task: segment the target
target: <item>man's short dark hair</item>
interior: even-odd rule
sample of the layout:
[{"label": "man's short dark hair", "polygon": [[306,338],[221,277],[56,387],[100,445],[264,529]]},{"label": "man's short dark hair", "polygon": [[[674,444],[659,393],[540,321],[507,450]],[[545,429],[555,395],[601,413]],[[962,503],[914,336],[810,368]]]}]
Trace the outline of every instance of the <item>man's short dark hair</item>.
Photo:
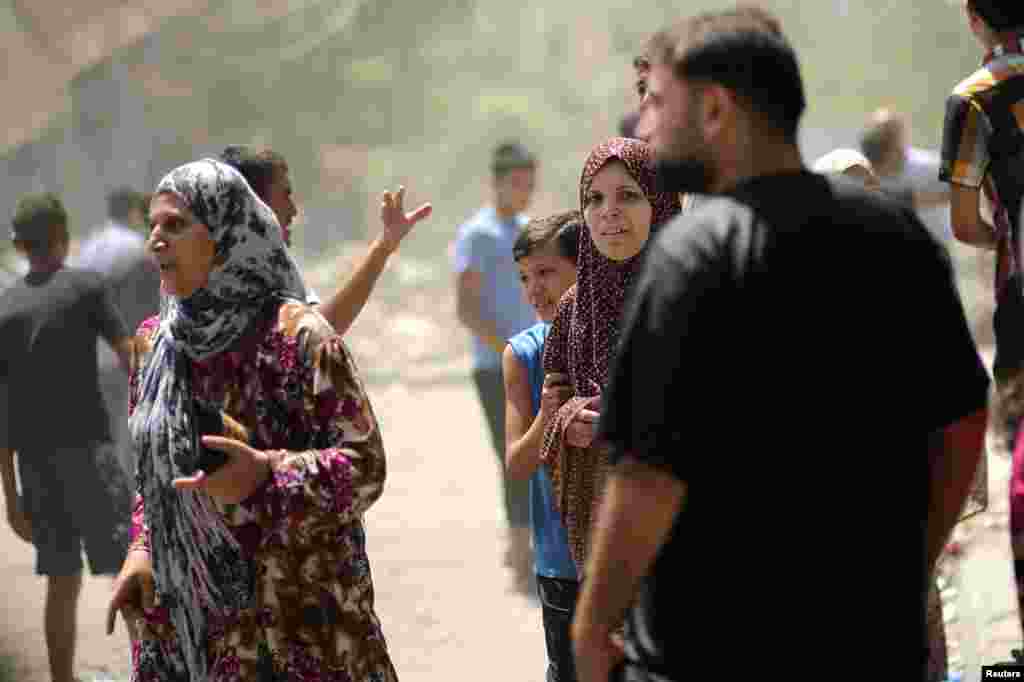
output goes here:
[{"label": "man's short dark hair", "polygon": [[268,200],[270,187],[276,178],[288,173],[288,165],[283,155],[269,148],[255,148],[244,145],[230,145],[224,149],[220,156],[221,161],[233,167],[243,175],[255,193],[264,201]]},{"label": "man's short dark hair", "polygon": [[129,187],[118,187],[110,192],[107,196],[107,211],[108,217],[114,220],[124,222],[130,219],[132,211],[137,210],[144,215],[146,211],[143,195]]},{"label": "man's short dark hair", "polygon": [[967,7],[974,12],[993,30],[999,32],[1017,28],[1024,27],[1024,3],[1020,0],[967,0]]},{"label": "man's short dark hair", "polygon": [[529,221],[521,230],[513,247],[513,257],[517,262],[543,248],[552,241],[556,243],[560,255],[573,263],[577,262],[578,254],[579,235],[583,222],[582,216],[577,209]]},{"label": "man's short dark hair", "polygon": [[515,169],[533,169],[537,166],[535,157],[519,142],[510,141],[499,144],[492,153],[491,170],[495,179],[500,179]]},{"label": "man's short dark hair", "polygon": [[19,198],[12,221],[12,239],[22,245],[30,253],[46,252],[60,238],[65,237],[68,224],[68,214],[59,197],[53,192],[27,194]]},{"label": "man's short dark hair", "polygon": [[782,33],[779,21],[766,10],[757,7],[741,6],[727,11],[706,13],[685,19],[655,34],[649,42],[647,53],[652,60],[670,66],[676,77],[697,83],[714,83],[731,90],[789,140],[795,141],[800,119],[806,107],[805,95],[796,55]]}]

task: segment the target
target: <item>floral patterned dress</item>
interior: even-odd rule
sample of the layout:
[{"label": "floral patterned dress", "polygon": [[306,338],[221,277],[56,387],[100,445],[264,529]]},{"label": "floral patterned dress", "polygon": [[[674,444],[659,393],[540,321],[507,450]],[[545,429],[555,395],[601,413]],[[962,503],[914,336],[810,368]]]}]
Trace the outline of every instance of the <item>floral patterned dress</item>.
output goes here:
[{"label": "floral patterned dress", "polygon": [[[397,679],[374,607],[374,595],[361,516],[381,495],[385,477],[385,456],[375,416],[347,349],[322,317],[302,303],[284,302],[262,331],[249,335],[237,348],[201,363],[192,363],[192,384],[196,400],[217,407],[248,431],[249,444],[258,449],[286,451],[265,486],[240,504],[217,506],[256,572],[254,606],[223,622],[214,622],[207,643],[213,681],[389,682]],[[183,668],[176,634],[160,601],[174,598],[157,592],[157,607],[144,615],[139,641],[133,642],[133,682],[179,680]],[[159,321],[155,317],[140,325],[131,380],[133,410],[138,396],[138,385]],[[134,506],[132,549],[149,549],[144,500],[140,494]],[[154,563],[166,559],[153,555]]]}]

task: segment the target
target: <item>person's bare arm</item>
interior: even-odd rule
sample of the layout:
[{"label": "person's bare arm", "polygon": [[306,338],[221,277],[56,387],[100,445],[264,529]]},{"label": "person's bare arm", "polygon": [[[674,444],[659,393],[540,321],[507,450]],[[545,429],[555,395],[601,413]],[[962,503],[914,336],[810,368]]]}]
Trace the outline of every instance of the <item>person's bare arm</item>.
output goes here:
[{"label": "person's bare arm", "polygon": [[684,502],[686,490],[685,484],[666,472],[626,455],[614,468],[609,478],[593,535],[592,547],[572,629],[580,682],[607,680],[608,671],[620,654],[611,642],[610,635],[620,622],[635,596],[641,580],[648,572],[661,548],[667,539]]},{"label": "person's bare arm", "polygon": [[540,411],[534,414],[527,370],[512,351],[512,347],[507,345],[504,350],[502,360],[506,402],[505,409],[506,459],[505,464],[509,476],[516,479],[527,479],[540,464],[540,447],[543,434],[543,417]]},{"label": "person's bare arm", "polygon": [[950,201],[950,193],[948,189],[946,190],[921,190],[913,192],[913,201],[915,209],[919,211],[928,209],[948,204]]},{"label": "person's bare arm", "polygon": [[982,408],[931,436],[929,445],[930,467],[929,492],[929,510],[926,528],[926,570],[931,574],[964,505],[984,450],[984,440],[988,414],[987,408]]},{"label": "person's bare arm", "polygon": [[378,238],[371,243],[370,247],[349,278],[334,295],[320,307],[320,311],[340,336],[346,333],[367,302],[391,254],[392,250]]},{"label": "person's bare arm", "polygon": [[481,273],[474,270],[468,269],[458,274],[456,282],[456,312],[458,320],[475,335],[499,354],[503,353],[507,340],[500,337],[493,321],[483,319],[481,312],[481,295],[483,283],[483,277]]},{"label": "person's bare arm", "polygon": [[540,455],[546,419],[568,398],[570,391],[563,374],[550,374],[546,376],[540,408],[534,415],[528,371],[515,355],[511,347],[506,345],[502,359],[506,401],[506,468],[509,476],[515,479],[527,479],[541,463]]},{"label": "person's bare arm", "polygon": [[432,208],[428,202],[410,213],[405,213],[403,206],[405,187],[400,187],[397,193],[385,192],[381,201],[380,217],[383,224],[382,232],[371,244],[366,254],[356,267],[353,273],[333,297],[321,306],[320,311],[339,335],[345,334],[366,304],[390,256],[416,223],[430,215]]},{"label": "person's bare arm", "polygon": [[980,189],[953,184],[951,188],[950,199],[950,217],[954,234],[959,241],[979,248],[994,249],[997,244],[994,228],[982,218],[980,210]]},{"label": "person's bare arm", "polygon": [[15,470],[15,451],[8,448],[0,448],[0,476],[2,480],[8,523],[17,536],[26,542],[32,543],[30,522],[24,511],[17,489]]},{"label": "person's bare arm", "polygon": [[133,337],[127,336],[113,342],[111,346],[118,358],[119,364],[123,371],[128,372],[131,370],[133,342]]}]

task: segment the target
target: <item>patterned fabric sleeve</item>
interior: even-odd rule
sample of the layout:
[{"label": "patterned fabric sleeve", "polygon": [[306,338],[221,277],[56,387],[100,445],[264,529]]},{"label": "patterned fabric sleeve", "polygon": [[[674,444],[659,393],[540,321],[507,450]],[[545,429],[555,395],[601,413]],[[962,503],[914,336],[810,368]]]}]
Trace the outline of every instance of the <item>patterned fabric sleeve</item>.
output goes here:
[{"label": "patterned fabric sleeve", "polygon": [[306,327],[299,332],[299,362],[308,363],[303,397],[307,411],[312,417],[312,442],[323,447],[301,452],[285,452],[275,467],[271,478],[265,486],[243,504],[256,514],[271,532],[302,532],[306,529],[336,528],[360,517],[381,495],[386,473],[384,450],[370,402],[355,372],[353,361],[343,343],[319,316],[304,315],[302,324]]},{"label": "patterned fabric sleeve", "polygon": [[970,97],[954,92],[947,100],[943,136],[941,162],[939,180],[971,188],[981,187],[990,162],[987,142],[990,132],[990,126],[988,120],[977,103]]},{"label": "patterned fabric sleeve", "polygon": [[149,530],[145,522],[144,513],[144,506],[142,496],[137,494],[134,502],[132,514],[131,541],[128,550],[130,552],[138,550],[150,552],[149,537]]},{"label": "patterned fabric sleeve", "polygon": [[[588,552],[589,532],[593,508],[587,505],[572,504],[572,499],[592,499],[578,497],[582,490],[595,497],[608,458],[601,448],[595,447],[583,449],[568,445],[565,439],[567,429],[578,413],[587,407],[592,398],[583,396],[575,396],[568,399],[545,425],[540,457],[546,465],[552,484],[554,501],[558,511],[566,525],[571,554],[578,567],[582,570]],[[575,285],[561,299],[558,312],[549,332],[545,345],[544,373],[561,373],[570,377],[570,385],[575,385],[575,378],[571,376],[568,333],[576,299]]]},{"label": "patterned fabric sleeve", "polygon": [[[543,374],[556,373],[564,374],[569,380],[569,385],[572,386],[572,378],[570,374],[569,349],[569,333],[576,297],[577,286],[573,285],[561,298],[555,318],[552,323],[544,345]],[[565,419],[573,410],[568,406],[577,398],[571,398],[554,416],[545,423],[541,452],[541,459],[551,465],[561,448],[564,429],[567,423]]]},{"label": "patterned fabric sleeve", "polygon": [[[129,375],[129,403],[128,410],[129,418],[133,414],[138,400],[138,383],[143,364],[147,356],[152,337],[158,327],[159,321],[158,317],[154,316],[142,322],[139,327],[134,338],[131,356],[131,367]],[[145,522],[144,504],[141,492],[138,492],[133,503],[131,525],[131,541],[128,549],[129,553],[136,550],[149,551],[149,530]]]}]

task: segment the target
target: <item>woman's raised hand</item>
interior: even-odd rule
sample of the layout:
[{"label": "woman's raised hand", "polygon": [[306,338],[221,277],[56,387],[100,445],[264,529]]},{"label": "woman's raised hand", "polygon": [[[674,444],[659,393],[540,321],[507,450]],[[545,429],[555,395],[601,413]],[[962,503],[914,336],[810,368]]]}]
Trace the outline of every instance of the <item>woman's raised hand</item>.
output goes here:
[{"label": "woman's raised hand", "polygon": [[225,453],[228,457],[224,465],[211,474],[201,470],[190,477],[174,479],[173,484],[177,490],[204,490],[212,497],[224,504],[234,504],[245,500],[258,490],[269,478],[271,471],[271,459],[268,453],[257,450],[238,440],[217,436],[207,435],[202,437],[203,446]]},{"label": "woman's raised hand", "polygon": [[405,190],[405,186],[400,186],[397,192],[385,192],[381,199],[380,217],[384,227],[379,240],[391,251],[395,250],[416,223],[430,215],[432,211],[431,203],[425,203],[410,213],[406,213],[403,206]]}]

